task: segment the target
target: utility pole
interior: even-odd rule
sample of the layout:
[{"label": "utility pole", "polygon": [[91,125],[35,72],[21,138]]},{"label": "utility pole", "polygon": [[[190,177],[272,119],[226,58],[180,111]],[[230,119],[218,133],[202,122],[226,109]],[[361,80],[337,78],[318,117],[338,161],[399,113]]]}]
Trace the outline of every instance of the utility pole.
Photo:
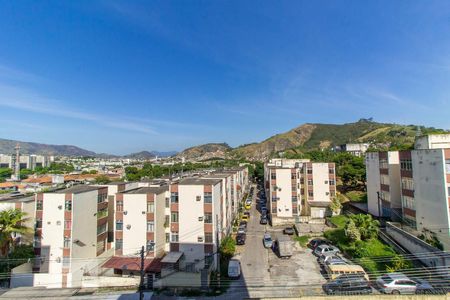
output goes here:
[{"label": "utility pole", "polygon": [[140,277],[139,294],[139,298],[140,300],[144,300],[144,295],[143,291],[144,285],[144,246],[142,246],[140,254],[141,261],[140,264]]},{"label": "utility pole", "polygon": [[222,228],[219,228],[219,223],[218,216],[216,213],[216,235],[217,253],[217,258],[218,272],[218,276],[217,278],[218,282],[218,286],[220,290],[221,284],[221,276],[220,257],[220,251],[219,234],[219,230]]}]

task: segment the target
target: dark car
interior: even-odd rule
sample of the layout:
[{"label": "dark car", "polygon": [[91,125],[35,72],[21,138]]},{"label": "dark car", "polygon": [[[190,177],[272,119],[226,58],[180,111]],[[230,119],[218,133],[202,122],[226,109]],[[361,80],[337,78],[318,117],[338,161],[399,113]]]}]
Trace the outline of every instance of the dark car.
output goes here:
[{"label": "dark car", "polygon": [[247,222],[246,221],[242,221],[239,223],[239,227],[243,227],[247,228]]},{"label": "dark car", "polygon": [[260,220],[260,224],[266,225],[268,222],[267,216],[261,216]]},{"label": "dark car", "polygon": [[293,235],[295,232],[293,227],[287,227],[283,229],[283,233],[289,235]]},{"label": "dark car", "polygon": [[315,238],[313,239],[308,243],[308,247],[309,247],[314,250],[317,246],[324,244],[329,244],[329,241],[325,239],[319,238]]},{"label": "dark car", "polygon": [[236,237],[236,244],[239,245],[245,245],[246,235],[244,234],[237,234]]},{"label": "dark car", "polygon": [[346,274],[340,276],[334,280],[327,283],[323,285],[323,290],[328,294],[346,294],[344,295],[353,294],[368,294],[372,293],[372,289],[369,282],[367,280],[363,275],[352,274],[344,275]]},{"label": "dark car", "polygon": [[446,294],[447,292],[445,288],[441,287],[435,287],[425,280],[417,278],[412,279],[417,283],[415,294]]}]

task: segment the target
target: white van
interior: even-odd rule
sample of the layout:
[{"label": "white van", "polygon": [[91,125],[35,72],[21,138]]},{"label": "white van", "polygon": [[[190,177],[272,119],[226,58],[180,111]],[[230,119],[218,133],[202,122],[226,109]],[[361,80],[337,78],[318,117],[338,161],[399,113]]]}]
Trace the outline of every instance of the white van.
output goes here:
[{"label": "white van", "polygon": [[231,259],[229,262],[228,269],[228,277],[231,278],[239,278],[241,274],[241,266],[240,261],[235,259]]}]

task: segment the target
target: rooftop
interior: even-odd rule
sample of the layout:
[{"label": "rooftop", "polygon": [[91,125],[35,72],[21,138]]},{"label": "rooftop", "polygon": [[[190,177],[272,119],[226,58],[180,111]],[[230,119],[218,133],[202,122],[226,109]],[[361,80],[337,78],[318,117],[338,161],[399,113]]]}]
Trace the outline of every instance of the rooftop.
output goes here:
[{"label": "rooftop", "polygon": [[179,185],[214,185],[221,182],[221,179],[217,179],[207,178],[201,177],[203,178],[186,178],[182,179],[179,181]]},{"label": "rooftop", "polygon": [[169,190],[169,186],[167,185],[159,187],[143,187],[135,189],[129,190],[122,193],[127,194],[150,194],[148,193],[155,194],[159,194],[165,192]]},{"label": "rooftop", "polygon": [[78,185],[65,189],[56,191],[53,193],[63,194],[68,193],[72,193],[74,194],[87,192],[97,190],[101,188],[103,188],[99,186],[85,185]]}]

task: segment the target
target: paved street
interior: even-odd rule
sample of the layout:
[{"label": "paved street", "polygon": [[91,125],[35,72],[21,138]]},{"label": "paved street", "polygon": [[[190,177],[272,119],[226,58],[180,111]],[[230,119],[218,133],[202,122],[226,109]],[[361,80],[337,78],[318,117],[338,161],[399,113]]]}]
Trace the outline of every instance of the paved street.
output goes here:
[{"label": "paved street", "polygon": [[260,214],[257,209],[256,190],[255,191],[251,211],[251,216],[248,224],[246,245],[242,246],[238,246],[237,251],[241,257],[242,275],[240,279],[232,282],[227,294],[223,295],[223,299],[228,299],[231,297],[241,298],[248,297],[256,298],[263,297],[284,297],[306,295],[315,295],[322,294],[322,284],[326,281],[320,273],[320,269],[315,257],[312,254],[310,249],[303,249],[295,242],[294,255],[289,259],[284,260],[277,257],[275,253],[270,249],[265,249],[261,241],[266,230],[274,237],[278,234],[282,234],[282,228],[273,229],[268,225],[259,225]]}]

